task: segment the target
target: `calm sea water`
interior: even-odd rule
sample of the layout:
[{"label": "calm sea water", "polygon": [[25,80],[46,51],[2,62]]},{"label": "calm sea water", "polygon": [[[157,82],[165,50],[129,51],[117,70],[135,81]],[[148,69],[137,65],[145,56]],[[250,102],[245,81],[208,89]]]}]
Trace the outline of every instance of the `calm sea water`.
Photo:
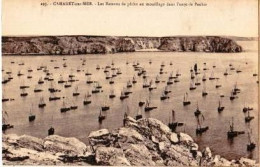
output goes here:
[{"label": "calm sea water", "polygon": [[[142,112],[143,116],[156,118],[167,124],[169,120],[171,110],[175,109],[176,119],[180,122],[184,122],[187,126],[178,128],[177,131],[184,131],[193,137],[202,149],[209,145],[214,154],[219,154],[229,159],[238,158],[242,156],[249,157],[258,160],[258,145],[253,152],[247,152],[246,146],[248,142],[248,137],[246,134],[238,136],[231,143],[227,138],[226,132],[229,130],[229,122],[233,116],[234,120],[235,129],[247,131],[248,126],[244,120],[245,116],[242,110],[245,104],[255,109],[250,114],[256,118],[250,122],[253,134],[253,138],[257,143],[258,121],[258,93],[257,77],[253,77],[253,73],[257,73],[258,67],[257,42],[238,42],[244,47],[245,51],[241,53],[203,53],[181,52],[145,52],[123,53],[104,55],[87,55],[65,56],[67,60],[63,62],[63,56],[3,56],[2,58],[4,71],[2,76],[6,76],[5,71],[12,71],[14,79],[10,82],[3,85],[3,93],[6,98],[13,98],[16,100],[3,103],[3,110],[8,111],[8,123],[13,124],[14,128],[6,131],[6,133],[15,133],[19,135],[25,134],[40,137],[47,137],[47,131],[51,125],[55,127],[55,134],[70,137],[75,137],[87,143],[87,137],[90,132],[102,128],[114,129],[123,125],[123,116],[126,109],[130,115],[134,117],[138,110],[138,101],[145,100],[150,97],[152,105],[158,108],[148,113]],[[165,65],[164,70],[167,74],[159,75],[161,80],[167,81],[171,70],[175,76],[177,69],[181,74],[179,83],[175,83],[169,87],[172,92],[169,99],[164,101],[159,100],[166,83],[160,83],[156,85],[158,88],[150,92],[142,87],[143,83],[143,78],[138,76],[132,65],[134,61],[138,61],[147,71],[148,81],[155,78],[159,73],[160,66],[164,61]],[[54,80],[53,85],[62,91],[55,94],[56,96],[65,97],[65,102],[70,105],[77,105],[79,109],[69,111],[65,113],[59,112],[62,106],[63,100],[48,102],[50,95],[48,89],[51,85],[51,81],[47,81],[39,87],[45,91],[38,93],[34,93],[34,89],[40,77],[44,78],[46,76],[44,72],[35,70],[41,65],[45,65],[53,75]],[[204,62],[209,69],[206,73],[207,77],[214,71],[215,76],[220,78],[218,82],[223,87],[215,89],[216,81],[207,81],[204,83],[208,93],[208,97],[202,97],[203,84],[199,86],[193,91],[189,91],[190,81],[190,69],[196,62],[202,73],[197,76],[201,79],[203,74]],[[93,89],[93,85],[86,84],[87,76],[85,76],[85,71],[92,72],[91,79],[99,82],[103,87],[103,92],[98,94],[93,94],[91,98],[92,104],[85,106],[83,104],[84,95]],[[116,67],[121,69],[122,75],[117,76],[114,80],[116,84],[110,85],[108,80],[105,79],[104,69],[96,70],[96,64],[103,68],[107,65],[111,65],[112,60]],[[197,123],[194,114],[197,103],[205,118],[203,125],[209,126],[209,130],[200,136],[196,135],[195,131]],[[133,92],[128,99],[122,101],[118,98],[123,88],[135,74],[138,82],[129,89]],[[60,74],[67,80],[69,74],[74,74],[79,81],[73,83],[71,88],[64,88],[64,84],[57,84]],[[110,110],[105,112],[106,118],[101,125],[98,121],[99,109],[103,103],[110,105]],[[230,92],[236,82],[241,91],[239,98],[233,101],[229,100]],[[229,71],[231,75],[225,77],[223,74],[231,62],[234,67],[243,70],[238,74],[234,71]],[[225,109],[220,115],[217,110],[219,98],[221,94],[225,95],[222,101]],[[189,92],[189,98],[191,105],[184,107],[182,104],[184,92]],[[29,95],[26,97],[20,97],[21,91],[19,87],[22,85],[27,85],[31,87],[25,90]],[[43,109],[38,108],[39,101],[41,96],[44,97],[47,106]],[[36,117],[35,121],[30,123],[28,117],[31,108]],[[71,96],[76,86],[81,94],[76,97]],[[113,89],[117,97],[113,99],[108,98],[111,89]],[[27,79],[28,74],[27,69],[32,68],[33,70],[31,79]],[[26,75],[17,77],[17,74],[19,70]],[[86,65],[82,66],[82,59],[86,59]],[[65,62],[69,65],[65,68],[61,65]],[[22,62],[26,64],[23,66],[18,66]],[[53,69],[58,65],[61,69]],[[80,72],[75,71],[78,69],[85,70]],[[148,64],[150,59],[153,64]],[[51,63],[51,59],[56,61]],[[11,61],[16,62],[11,65]],[[172,67],[168,64],[172,62]],[[217,67],[213,69],[213,64]]]}]

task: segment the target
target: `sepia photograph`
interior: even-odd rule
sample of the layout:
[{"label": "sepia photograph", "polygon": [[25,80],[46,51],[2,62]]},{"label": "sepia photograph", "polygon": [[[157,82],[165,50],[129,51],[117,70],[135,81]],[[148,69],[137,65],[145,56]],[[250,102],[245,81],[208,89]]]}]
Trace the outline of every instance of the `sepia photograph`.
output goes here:
[{"label": "sepia photograph", "polygon": [[2,74],[2,166],[18,166],[22,165],[39,166],[234,166],[259,166],[259,114],[258,109],[259,97],[258,0],[253,0],[205,1],[187,0],[181,1],[173,0],[157,2],[153,0],[113,1],[59,1],[43,0],[39,1],[27,0],[2,0],[2,24],[1,50]]}]

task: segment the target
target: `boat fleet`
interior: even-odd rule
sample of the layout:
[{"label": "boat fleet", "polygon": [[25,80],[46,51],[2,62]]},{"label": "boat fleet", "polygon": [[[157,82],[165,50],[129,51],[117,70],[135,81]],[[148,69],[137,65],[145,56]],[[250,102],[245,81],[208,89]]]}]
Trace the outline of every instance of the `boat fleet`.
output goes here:
[{"label": "boat fleet", "polygon": [[[86,85],[92,86],[92,90],[87,92],[80,92],[78,86],[73,86],[73,83],[79,81],[73,73],[73,69],[66,80],[61,74],[57,81],[53,76],[54,71],[47,66],[42,65],[33,70],[30,66],[25,74],[20,69],[16,74],[18,78],[26,74],[28,81],[33,77],[38,77],[32,75],[34,70],[41,71],[45,74],[45,77],[39,77],[34,89],[34,93],[42,92],[41,85],[50,83],[48,90],[50,94],[49,98],[49,102],[59,100],[63,101],[59,111],[62,113],[68,112],[71,110],[75,110],[79,107],[73,103],[72,97],[76,97],[83,93],[85,98],[81,100],[83,106],[90,105],[93,103],[91,98],[93,94],[99,94],[103,92],[103,87],[101,82],[92,80],[93,73],[88,69],[84,70],[78,67],[76,71],[78,73],[84,72],[86,79]],[[148,77],[146,68],[137,61],[132,62],[132,68],[136,73],[129,79],[121,89],[121,93],[116,95],[115,90],[111,89],[107,99],[119,98],[122,101],[130,97],[133,92],[133,87],[142,80],[142,88],[146,89],[150,92],[156,90],[159,84],[165,85],[159,98],[162,102],[171,98],[168,95],[172,93],[169,86],[181,82],[181,74],[180,69],[177,69],[175,76],[173,71],[166,71],[164,67],[166,66],[166,62],[161,62],[160,68],[155,78]],[[191,104],[189,94],[199,86],[203,85],[202,97],[206,98],[209,95],[206,89],[206,82],[215,81],[210,84],[215,83],[215,88],[218,89],[222,86],[220,82],[220,78],[216,77],[214,73],[216,65],[212,65],[212,69],[208,67],[206,63],[203,63],[201,70],[196,62],[190,69],[190,86],[184,94],[182,105],[185,107]],[[113,62],[103,67],[97,64],[96,67],[96,71],[100,71],[103,70],[105,78],[108,82],[111,85],[115,83],[117,77],[123,74],[120,68]],[[132,104],[139,106],[134,119],[138,120],[143,118],[142,111],[147,112],[151,112],[158,108],[151,102],[151,95],[144,100],[140,98],[138,104]],[[210,127],[202,124],[207,117],[199,107],[199,102],[194,110],[194,116],[197,121],[196,134],[201,135],[210,129]],[[175,114],[176,110],[172,109],[168,126],[174,133],[179,126],[185,126],[185,122],[177,122]],[[110,105],[106,100],[100,107],[97,112],[99,112],[97,120],[101,124],[106,118],[106,111],[110,111]],[[234,119],[232,118],[227,136],[228,139],[232,139],[246,132],[235,130]],[[4,77],[2,80],[2,84],[10,84],[15,74],[11,69],[3,69],[2,72]],[[56,95],[57,92],[63,91],[57,88],[56,84],[62,85],[66,89],[73,89],[73,92],[70,97],[61,97]],[[229,96],[229,100],[233,101],[239,98],[240,89],[236,81]],[[14,126],[8,123],[8,112],[3,109],[3,120],[2,130],[5,131],[11,128],[15,128]],[[236,73],[242,73],[240,66],[237,69],[230,63],[223,73],[223,77],[228,77],[233,70]],[[249,114],[253,108],[245,105],[242,110],[245,114],[245,123],[249,123],[255,118]],[[25,98],[30,95],[26,90],[31,87],[27,84],[26,86],[23,78],[20,88],[21,92],[20,94],[21,98]],[[223,98],[229,95],[220,95],[219,98],[216,110],[219,114],[225,111],[225,107],[223,104]],[[256,145],[252,139],[252,130],[248,130],[248,139],[247,150],[252,151]],[[28,116],[28,122],[38,121],[33,111],[35,106],[32,103]],[[44,108],[48,104],[43,97],[40,97],[39,103],[36,105],[40,108]],[[68,68],[65,56],[62,60],[61,66],[55,66],[53,69]],[[48,135],[52,135],[56,132],[52,124],[47,131]],[[15,99],[5,97],[6,93],[4,91],[2,102],[11,101]],[[81,60],[81,65],[85,66],[87,62],[83,57]],[[162,80],[161,75],[168,75],[167,80]],[[21,62],[17,64],[22,67],[25,62]],[[126,61],[125,65],[130,66],[130,62]],[[206,71],[211,71],[209,76],[206,75]],[[257,77],[258,73],[254,73],[252,77]],[[174,66],[171,61],[168,66]],[[152,65],[152,60],[149,60],[149,64]],[[72,104],[68,104],[68,101],[72,101]],[[13,60],[10,65],[15,63]],[[53,59],[49,62],[55,62]],[[127,116],[127,112],[125,112],[125,116]]]}]

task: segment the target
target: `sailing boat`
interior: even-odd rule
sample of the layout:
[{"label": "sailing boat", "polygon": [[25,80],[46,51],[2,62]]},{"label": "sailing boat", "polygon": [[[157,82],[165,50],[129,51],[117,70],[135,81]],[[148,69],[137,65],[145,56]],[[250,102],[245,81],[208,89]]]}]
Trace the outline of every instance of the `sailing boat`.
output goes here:
[{"label": "sailing boat", "polygon": [[194,113],[194,114],[197,118],[200,114],[201,116],[201,111],[199,110],[199,106],[197,101],[197,108],[195,112]]},{"label": "sailing boat", "polygon": [[15,127],[14,126],[9,124],[7,121],[8,114],[7,111],[1,110],[3,111],[2,118],[2,131],[4,132],[8,129]]},{"label": "sailing boat", "polygon": [[195,85],[197,86],[202,84],[199,82],[199,77],[196,77],[196,80]]},{"label": "sailing boat", "polygon": [[87,96],[86,93],[84,97],[83,105],[87,105],[91,103],[91,99],[90,101],[89,96],[90,98],[89,94],[89,92]]},{"label": "sailing boat", "polygon": [[69,82],[66,81],[64,87],[64,88],[68,88],[72,86]]},{"label": "sailing boat", "polygon": [[74,92],[73,91],[73,96],[79,96],[80,94],[78,91],[78,86],[76,86]]},{"label": "sailing boat", "polygon": [[98,120],[101,124],[102,122],[106,117],[106,116],[102,114],[102,109],[100,109],[100,113],[98,117]]},{"label": "sailing boat", "polygon": [[137,111],[137,114],[135,118],[137,120],[142,119],[142,113],[140,107],[139,107]]},{"label": "sailing boat", "polygon": [[240,66],[239,66],[236,71],[237,73],[241,73],[243,71],[240,70]]},{"label": "sailing boat", "polygon": [[154,85],[153,84],[153,80],[151,80],[149,86],[149,91],[153,91],[151,90],[158,88]]},{"label": "sailing boat", "polygon": [[34,89],[34,91],[35,93],[44,91],[37,86],[39,85],[36,85]]},{"label": "sailing boat", "polygon": [[49,100],[50,101],[60,100],[60,97],[56,96],[55,97],[55,93],[51,93],[51,97],[50,95]]},{"label": "sailing boat", "polygon": [[162,97],[161,95],[160,99],[163,100],[171,98],[165,94],[163,90]]},{"label": "sailing boat", "polygon": [[160,80],[158,75],[157,74],[155,81],[155,83],[160,83]]},{"label": "sailing boat", "polygon": [[74,101],[72,101],[72,106],[70,106],[71,111],[72,110],[76,110],[78,108],[77,104],[76,106]]},{"label": "sailing boat", "polygon": [[87,68],[85,75],[88,76],[93,74],[89,72]]},{"label": "sailing boat", "polygon": [[202,78],[202,80],[204,83],[207,79],[206,78],[206,74],[205,72]]},{"label": "sailing boat", "polygon": [[222,85],[218,83],[218,79],[217,78],[216,85],[215,87],[218,88],[222,87],[220,86]]},{"label": "sailing boat", "polygon": [[33,104],[30,110],[29,117],[29,122],[31,122],[35,120],[36,117],[33,113],[32,115],[32,110]]},{"label": "sailing boat", "polygon": [[184,93],[184,97],[183,104],[184,106],[192,104],[190,103],[192,102],[188,101],[188,95],[187,91],[185,95]]},{"label": "sailing boat", "polygon": [[132,84],[130,80],[127,82],[127,88],[131,88],[132,86]]},{"label": "sailing boat", "polygon": [[48,128],[48,135],[54,135],[55,129],[51,126],[49,130]]},{"label": "sailing boat", "polygon": [[194,73],[195,72],[191,72],[191,79],[194,79],[195,78]]},{"label": "sailing boat", "polygon": [[212,70],[211,75],[209,78],[209,80],[215,80],[216,78],[214,76],[214,72]]},{"label": "sailing boat", "polygon": [[106,102],[105,101],[102,107],[101,105],[101,110],[104,111],[106,111],[110,109],[109,104],[108,106]]},{"label": "sailing boat", "polygon": [[228,72],[227,68],[225,72],[224,71],[224,76],[230,75],[228,73]]},{"label": "sailing boat", "polygon": [[98,64],[96,67],[96,70],[100,70],[100,66]]},{"label": "sailing boat", "polygon": [[150,106],[150,96],[149,99],[146,100],[146,104],[144,110],[146,111],[150,111],[157,108],[158,107],[154,107]]},{"label": "sailing boat", "polygon": [[242,131],[234,131],[234,129],[233,116],[230,124],[230,129],[227,133],[228,138],[231,139],[241,134],[244,134],[246,132]]},{"label": "sailing boat", "polygon": [[60,112],[66,112],[70,110],[72,108],[68,107],[67,106],[65,102],[65,100],[63,100],[63,104],[61,110],[60,108]]},{"label": "sailing boat", "polygon": [[249,144],[247,144],[247,151],[251,151],[255,149],[254,148],[256,147],[256,145],[252,140],[251,138],[252,130],[251,128],[248,132],[248,136]]},{"label": "sailing boat", "polygon": [[231,101],[235,99],[236,97],[234,94],[234,90],[232,88],[230,99]]},{"label": "sailing boat", "polygon": [[174,84],[173,83],[172,79],[168,79],[167,84],[168,85]]},{"label": "sailing boat", "polygon": [[115,74],[120,75],[122,74],[122,73],[120,68],[117,68],[117,73]]},{"label": "sailing boat", "polygon": [[43,84],[44,82],[42,78],[43,77],[40,77],[38,83],[39,84]]},{"label": "sailing boat", "polygon": [[45,101],[44,103],[44,98],[42,97],[40,97],[40,101],[38,107],[40,108],[44,108],[46,105]]},{"label": "sailing boat", "polygon": [[208,95],[208,93],[206,91],[206,85],[204,83],[202,94],[203,97]]},{"label": "sailing boat", "polygon": [[93,81],[92,81],[90,76],[88,76],[87,79],[86,83],[89,84],[93,83]]},{"label": "sailing boat", "polygon": [[220,98],[218,108],[218,112],[222,112],[223,111],[225,107],[223,105],[222,107],[222,102]]},{"label": "sailing boat", "polygon": [[135,76],[134,74],[132,82],[133,84],[137,83],[137,81]]},{"label": "sailing boat", "polygon": [[116,96],[113,89],[112,91],[111,89],[110,93],[109,98],[115,98]]},{"label": "sailing boat", "polygon": [[167,94],[172,92],[169,90],[169,86],[165,86],[164,93],[164,94],[168,95]]},{"label": "sailing boat", "polygon": [[197,119],[197,123],[196,134],[201,134],[207,131],[209,128],[208,126],[202,127],[201,125],[203,120],[205,119],[203,115],[201,115],[202,121],[200,121],[200,117],[198,115]]},{"label": "sailing boat", "polygon": [[190,86],[190,90],[195,90],[196,88],[196,87],[193,82],[194,81],[191,81]]},{"label": "sailing boat", "polygon": [[109,84],[114,84],[114,81],[112,77],[109,82]]},{"label": "sailing boat", "polygon": [[126,95],[124,89],[121,91],[120,100],[123,100],[129,97],[130,96]]},{"label": "sailing boat", "polygon": [[147,79],[144,79],[143,88],[148,88],[150,86],[147,82]]},{"label": "sailing boat", "polygon": [[24,97],[28,95],[27,91],[26,93],[24,88],[23,90],[22,88],[22,94],[21,92],[20,96]]},{"label": "sailing boat", "polygon": [[60,77],[58,81],[59,85],[61,83],[64,83],[65,82],[61,74]]},{"label": "sailing boat", "polygon": [[253,119],[255,118],[252,116],[250,116],[250,110],[247,111],[248,114],[245,118],[245,122],[249,122]]},{"label": "sailing boat", "polygon": [[21,70],[19,70],[17,76],[21,76],[25,74],[22,74]]},{"label": "sailing boat", "polygon": [[183,126],[184,124],[185,123],[176,122],[175,119],[175,112],[176,111],[172,110],[172,118],[171,123],[169,120],[168,126],[171,130],[172,132],[176,132],[175,131],[178,125],[179,126]]}]

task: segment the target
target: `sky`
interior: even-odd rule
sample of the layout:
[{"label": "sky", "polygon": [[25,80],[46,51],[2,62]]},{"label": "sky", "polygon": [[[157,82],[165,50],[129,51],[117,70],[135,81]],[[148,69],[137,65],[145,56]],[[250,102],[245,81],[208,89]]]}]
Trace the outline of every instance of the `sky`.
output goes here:
[{"label": "sky", "polygon": [[[158,2],[165,3],[169,2],[174,3],[180,2],[187,3],[203,2],[208,6],[200,7],[182,7],[178,6],[172,7],[146,7],[104,6],[55,6],[51,0],[3,0],[2,7],[2,36],[21,36],[54,35],[104,35],[127,36],[165,36],[188,35],[218,35],[233,36],[258,37],[258,0],[168,0],[161,0]],[[41,6],[39,2],[46,2],[52,5],[45,7]],[[143,2],[157,2],[154,0],[146,0]],[[110,0],[110,2],[123,2],[118,0]],[[135,1],[140,3],[142,0],[131,0],[131,3]],[[96,4],[95,0],[81,0],[83,1],[91,1]],[[99,0],[100,3],[105,0]],[[124,0],[125,3],[130,0]],[[69,0],[62,0],[64,2]],[[57,2],[61,0],[55,0]]]}]

